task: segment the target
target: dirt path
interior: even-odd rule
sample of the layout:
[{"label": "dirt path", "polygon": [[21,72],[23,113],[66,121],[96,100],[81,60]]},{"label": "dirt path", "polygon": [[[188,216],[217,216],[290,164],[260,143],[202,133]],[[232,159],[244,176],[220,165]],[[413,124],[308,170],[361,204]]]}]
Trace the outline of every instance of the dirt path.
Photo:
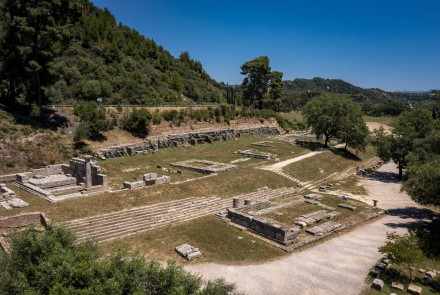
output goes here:
[{"label": "dirt path", "polygon": [[261,169],[272,171],[281,169],[286,166],[292,163],[300,161],[307,158],[312,157],[318,154],[323,152],[324,150],[320,151],[318,151],[310,152],[306,154],[296,157],[270,165],[264,167]]},{"label": "dirt path", "polygon": [[210,263],[205,264],[191,265],[186,268],[192,272],[202,274],[206,280],[222,277],[228,281],[236,283],[238,290],[247,294],[358,294],[365,286],[365,278],[369,270],[381,256],[376,249],[385,242],[386,233],[394,231],[401,233],[406,231],[407,226],[414,222],[414,217],[423,210],[416,205],[405,193],[400,192],[400,184],[396,181],[395,164],[386,164],[368,178],[363,181],[371,199],[377,199],[381,208],[390,210],[391,214],[336,237],[326,242],[300,252],[296,252],[277,260],[258,265],[235,266]]}]

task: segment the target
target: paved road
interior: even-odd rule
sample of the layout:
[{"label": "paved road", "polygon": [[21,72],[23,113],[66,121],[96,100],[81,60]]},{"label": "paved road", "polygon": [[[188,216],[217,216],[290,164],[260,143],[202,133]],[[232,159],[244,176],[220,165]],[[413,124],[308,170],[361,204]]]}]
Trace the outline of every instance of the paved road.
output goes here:
[{"label": "paved road", "polygon": [[391,214],[336,237],[326,242],[300,252],[296,252],[277,260],[258,265],[235,266],[210,263],[191,265],[186,268],[192,272],[202,274],[205,279],[211,279],[222,277],[228,281],[236,283],[238,290],[247,294],[311,294],[315,295],[324,294],[358,294],[366,286],[364,280],[369,270],[381,256],[376,249],[384,243],[387,232],[396,231],[400,233],[405,232],[407,226],[413,222],[412,215],[421,210],[405,193],[400,192],[400,185],[396,179],[395,168],[393,164],[387,164],[382,167],[369,179],[363,180],[371,198],[379,200],[379,206],[384,209],[390,209]]}]

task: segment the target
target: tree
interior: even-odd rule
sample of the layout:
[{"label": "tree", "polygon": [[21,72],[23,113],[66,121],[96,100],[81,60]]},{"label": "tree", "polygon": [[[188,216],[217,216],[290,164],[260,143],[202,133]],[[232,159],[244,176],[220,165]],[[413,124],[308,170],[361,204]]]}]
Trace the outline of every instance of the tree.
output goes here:
[{"label": "tree", "polygon": [[281,99],[283,92],[283,84],[282,80],[283,76],[283,73],[278,71],[275,71],[271,72],[271,77],[269,81],[269,95],[270,99],[269,101],[268,108],[278,112],[280,110],[281,104]]},{"label": "tree", "polygon": [[180,266],[170,261],[166,267],[162,267],[160,263],[155,261],[147,261],[142,255],[134,255],[120,250],[111,256],[101,257],[95,244],[90,242],[76,243],[74,235],[68,230],[64,228],[57,228],[41,233],[29,229],[14,236],[10,255],[0,255],[0,262],[2,266],[0,270],[0,294],[91,294],[95,295],[114,294],[158,294],[231,295],[236,294],[234,285],[228,284],[222,280],[210,281],[204,284],[201,278],[187,272]]},{"label": "tree", "polygon": [[318,139],[324,137],[325,147],[328,147],[328,142],[332,139],[336,139],[346,142],[346,145],[357,149],[364,149],[366,142],[367,130],[362,118],[362,114],[358,105],[353,102],[349,97],[342,95],[331,95],[327,94],[311,99],[303,109],[304,118],[307,124],[316,135]]},{"label": "tree", "polygon": [[419,262],[423,258],[423,254],[420,248],[419,241],[418,237],[416,235],[409,233],[402,236],[395,233],[387,233],[387,243],[379,248],[379,252],[385,255],[392,263],[401,264],[405,264],[408,268],[409,273],[410,281],[412,281],[412,275],[411,264]]},{"label": "tree", "polygon": [[41,107],[43,103],[43,95],[42,88],[50,82],[50,76],[47,67],[62,50],[70,35],[69,28],[79,18],[80,8],[78,1],[62,0],[57,1],[37,0],[22,1],[10,0],[1,0],[1,17],[3,24],[4,36],[0,43],[0,48],[2,52],[2,79],[8,80],[8,101],[15,100],[18,94],[25,95],[28,101],[35,102]]},{"label": "tree", "polygon": [[[77,128],[87,128],[87,132],[89,139],[95,139],[100,136],[101,132],[110,130],[113,126],[111,121],[107,119],[106,114],[104,108],[99,106],[96,102],[85,102],[74,107],[74,112],[79,118],[81,123]],[[84,131],[77,131],[74,133],[86,134]]]},{"label": "tree", "polygon": [[152,117],[151,113],[147,109],[143,108],[139,109],[134,108],[130,114],[124,116],[121,122],[121,128],[132,133],[132,134],[140,136],[145,136],[149,133],[147,129],[151,121]]},{"label": "tree", "polygon": [[403,188],[411,197],[415,202],[422,204],[429,204],[439,206],[440,204],[440,189],[439,185],[440,181],[440,155],[437,155],[436,157],[424,163],[417,162],[409,164],[403,184]]},{"label": "tree", "polygon": [[271,69],[269,65],[269,58],[266,56],[261,56],[245,63],[241,67],[241,74],[246,76],[242,82],[243,96],[243,105],[255,107],[259,109],[263,109],[263,100],[266,94],[268,95],[269,86],[273,86],[273,91],[269,94],[269,98],[278,99],[280,98],[282,89],[282,72],[271,72]]},{"label": "tree", "polygon": [[406,111],[400,114],[398,118],[396,119],[394,128],[391,133],[387,133],[381,128],[374,133],[372,142],[376,147],[378,156],[384,161],[392,160],[398,165],[399,173],[399,177],[402,178],[404,169],[409,165],[409,155],[416,147],[416,142],[426,137],[431,132],[433,120],[428,110],[418,107],[408,111]]}]

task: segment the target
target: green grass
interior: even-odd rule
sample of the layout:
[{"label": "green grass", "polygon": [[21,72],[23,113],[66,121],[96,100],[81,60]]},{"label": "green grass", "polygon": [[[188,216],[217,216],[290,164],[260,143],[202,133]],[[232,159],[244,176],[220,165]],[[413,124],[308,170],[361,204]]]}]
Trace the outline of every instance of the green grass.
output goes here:
[{"label": "green grass", "polygon": [[294,112],[287,113],[283,113],[282,116],[283,117],[286,119],[299,122],[304,121],[304,118],[301,112],[299,111],[292,111]]},{"label": "green grass", "polygon": [[293,224],[294,219],[304,214],[310,213],[315,211],[322,210],[321,208],[311,204],[307,203],[301,203],[303,204],[293,205],[295,206],[286,207],[275,212],[272,212],[265,215],[265,216],[283,224],[288,226],[292,226]]},{"label": "green grass", "polygon": [[69,200],[63,202],[50,204],[49,202],[37,196],[32,195],[21,190],[14,186],[11,187],[19,197],[31,205],[24,208],[19,208],[9,211],[2,211],[0,216],[9,216],[21,213],[38,211],[46,213],[48,217],[58,222],[121,210],[127,208],[149,205],[175,200],[193,197],[204,197],[217,196],[223,198],[231,197],[243,193],[249,193],[255,191],[259,188],[266,186],[273,188],[292,186],[293,182],[272,172],[249,167],[229,171],[210,177],[180,184],[166,184],[146,187],[142,189],[125,191],[112,194],[108,193],[87,197]]},{"label": "green grass", "polygon": [[[132,250],[137,251],[151,259],[155,259],[165,261],[169,259],[179,261],[183,263],[192,263],[213,262],[231,264],[245,264],[259,262],[279,257],[285,254],[284,251],[246,233],[211,216],[205,217],[182,223],[157,229],[146,233],[127,238],[123,240],[100,245],[104,252],[110,253],[119,247],[126,247]],[[200,249],[202,253],[202,257],[190,262],[186,261],[176,253],[175,247],[185,243],[187,243]]]},{"label": "green grass", "polygon": [[351,176],[347,178],[338,182],[339,185],[335,186],[335,189],[352,194],[357,195],[367,195],[368,193],[365,188],[361,185],[359,183],[359,177],[357,176]]},{"label": "green grass", "polygon": [[392,125],[395,118],[396,117],[379,117],[367,116],[363,116],[365,122],[374,122],[391,126]]},{"label": "green grass", "polygon": [[[109,181],[109,185],[114,189],[121,188],[124,181],[129,181],[129,182],[141,180],[144,174],[150,172],[154,172],[160,175],[170,175],[172,182],[185,180],[203,176],[203,174],[171,166],[171,163],[192,159],[200,159],[225,163],[229,163],[235,160],[243,157],[233,153],[238,150],[255,149],[262,152],[267,152],[275,154],[281,159],[287,159],[307,152],[306,149],[281,141],[271,139],[274,143],[274,147],[264,147],[251,145],[252,143],[267,140],[265,137],[256,136],[254,137],[245,137],[237,140],[225,142],[215,142],[211,144],[165,149],[161,149],[155,153],[149,153],[145,155],[137,155],[129,157],[122,157],[98,162],[104,169]],[[252,167],[269,161],[266,160],[252,159],[244,162],[239,162],[234,164],[241,168]],[[157,168],[157,164],[167,168],[172,168],[173,171],[182,170],[184,174],[178,174],[174,172],[165,172],[163,169]],[[133,171],[126,171],[133,168]]]},{"label": "green grass", "polygon": [[[365,153],[360,153],[357,157],[341,148],[342,149],[335,149],[335,152],[327,151],[316,155],[303,161],[295,162],[283,168],[284,172],[302,181],[315,181],[321,179],[323,179],[333,173],[342,171],[352,166],[360,165],[364,161],[374,156],[374,147],[368,146]],[[319,168],[324,170],[324,173],[320,173],[318,170]]]}]

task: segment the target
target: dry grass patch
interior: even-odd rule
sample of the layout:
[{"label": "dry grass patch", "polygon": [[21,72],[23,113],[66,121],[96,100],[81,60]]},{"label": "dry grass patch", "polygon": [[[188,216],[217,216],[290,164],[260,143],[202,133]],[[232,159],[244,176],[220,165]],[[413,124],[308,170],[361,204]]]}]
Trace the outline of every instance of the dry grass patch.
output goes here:
[{"label": "dry grass patch", "polygon": [[[372,147],[368,146],[365,153],[361,153],[357,156],[341,148],[339,149],[335,149],[318,154],[305,160],[296,162],[289,165],[284,168],[284,172],[302,181],[316,181],[325,178],[331,174],[336,172],[340,172],[350,167],[359,165],[364,161],[374,156],[374,151]],[[322,168],[323,173],[319,172]]]},{"label": "dry grass patch", "polygon": [[58,203],[51,203],[41,198],[25,192],[12,185],[11,187],[19,197],[31,205],[27,207],[14,209],[10,211],[5,210],[0,212],[0,216],[8,216],[26,212],[31,212],[38,211],[46,213],[52,219],[57,222],[86,217],[121,210],[127,208],[143,206],[192,197],[206,197],[217,196],[223,198],[231,197],[243,193],[250,193],[264,186],[275,188],[291,186],[292,182],[284,177],[280,177],[276,174],[271,172],[250,167],[251,168],[241,168],[225,172],[211,177],[180,184],[171,184],[157,185],[135,190],[129,190],[116,193],[109,193],[69,200]]},{"label": "dry grass patch", "polygon": [[338,184],[335,188],[335,189],[352,194],[357,195],[367,195],[368,193],[366,190],[362,185],[358,176],[353,175],[343,180],[338,182]]},{"label": "dry grass patch", "polygon": [[[150,259],[154,259],[164,261],[171,259],[184,263],[192,263],[213,262],[231,264],[244,264],[262,262],[285,255],[284,251],[261,240],[245,233],[240,230],[221,221],[212,216],[208,216],[202,218],[157,229],[122,240],[104,244],[100,246],[105,254],[114,252],[118,247],[126,247],[145,255]],[[184,243],[187,243],[200,249],[202,253],[202,257],[193,261],[188,262],[175,252],[175,247]]]}]

